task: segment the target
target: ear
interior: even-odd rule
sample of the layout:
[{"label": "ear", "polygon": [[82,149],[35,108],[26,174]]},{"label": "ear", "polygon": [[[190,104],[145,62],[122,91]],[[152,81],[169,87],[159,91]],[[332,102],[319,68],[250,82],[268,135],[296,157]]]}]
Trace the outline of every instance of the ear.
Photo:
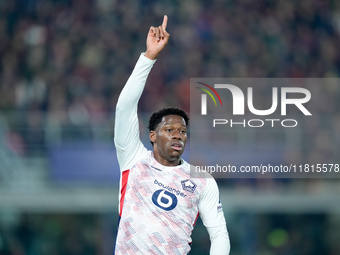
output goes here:
[{"label": "ear", "polygon": [[153,143],[157,142],[156,141],[156,132],[152,130],[151,132],[150,130],[149,137],[150,141]]}]

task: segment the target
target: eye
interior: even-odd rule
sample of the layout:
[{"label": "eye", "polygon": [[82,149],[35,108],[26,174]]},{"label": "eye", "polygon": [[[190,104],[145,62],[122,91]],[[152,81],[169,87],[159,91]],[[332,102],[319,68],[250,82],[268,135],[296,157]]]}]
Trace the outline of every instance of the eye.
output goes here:
[{"label": "eye", "polygon": [[186,134],[186,130],[182,130],[180,131],[182,134]]},{"label": "eye", "polygon": [[173,130],[168,128],[166,130],[167,132],[171,132]]}]

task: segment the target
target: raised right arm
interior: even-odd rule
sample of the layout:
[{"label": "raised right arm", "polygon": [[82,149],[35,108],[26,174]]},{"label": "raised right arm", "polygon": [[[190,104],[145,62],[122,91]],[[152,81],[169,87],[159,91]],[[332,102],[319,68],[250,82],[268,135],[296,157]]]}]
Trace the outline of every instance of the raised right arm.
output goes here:
[{"label": "raised right arm", "polygon": [[139,136],[139,129],[137,111],[137,105],[144,88],[147,78],[156,59],[167,43],[170,35],[166,31],[167,21],[167,17],[165,14],[162,26],[156,27],[150,26],[147,38],[147,49],[145,54],[142,53],[130,77],[124,87],[119,97],[116,108],[115,121],[115,131],[114,140],[117,151],[117,156],[120,167],[122,171],[130,168],[136,159],[141,156],[146,149],[141,142]]},{"label": "raised right arm", "polygon": [[132,160],[136,158],[143,150],[146,150],[140,140],[139,133],[139,127],[137,111],[138,102],[144,89],[147,78],[155,61],[149,59],[142,53],[132,73],[124,87],[118,99],[115,116],[114,140],[117,151],[117,156],[121,171],[123,170],[129,169],[133,163]]}]

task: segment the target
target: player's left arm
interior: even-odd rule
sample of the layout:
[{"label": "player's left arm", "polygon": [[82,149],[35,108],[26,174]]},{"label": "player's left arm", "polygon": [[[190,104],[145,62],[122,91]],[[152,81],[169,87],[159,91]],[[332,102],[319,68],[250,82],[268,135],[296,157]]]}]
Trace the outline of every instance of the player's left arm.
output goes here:
[{"label": "player's left arm", "polygon": [[200,216],[209,234],[211,243],[210,251],[210,255],[228,255],[230,251],[230,242],[223,210],[222,206],[220,202],[219,193],[218,187],[216,181],[212,178],[206,178],[207,183],[205,189],[201,197],[199,204],[199,210]]}]

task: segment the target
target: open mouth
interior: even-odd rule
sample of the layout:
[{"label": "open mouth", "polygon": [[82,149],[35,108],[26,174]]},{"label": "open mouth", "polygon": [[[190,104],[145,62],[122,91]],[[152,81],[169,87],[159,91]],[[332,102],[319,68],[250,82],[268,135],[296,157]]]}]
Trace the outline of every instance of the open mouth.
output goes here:
[{"label": "open mouth", "polygon": [[173,143],[172,145],[171,143],[171,148],[175,150],[179,150],[178,151],[182,149],[182,144],[180,143]]}]

